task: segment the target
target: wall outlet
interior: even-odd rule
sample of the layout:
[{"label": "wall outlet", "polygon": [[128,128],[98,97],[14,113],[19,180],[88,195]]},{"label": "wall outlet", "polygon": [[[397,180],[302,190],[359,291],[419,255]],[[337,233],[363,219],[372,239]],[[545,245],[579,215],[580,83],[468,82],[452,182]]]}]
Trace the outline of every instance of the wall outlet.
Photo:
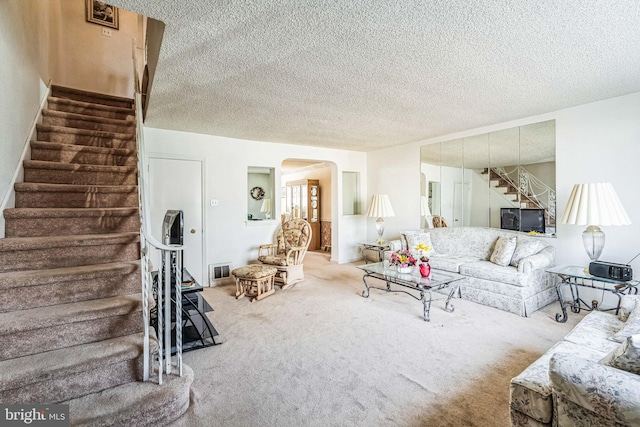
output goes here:
[{"label": "wall outlet", "polygon": [[215,206],[219,206],[219,200],[217,199],[211,199],[210,204],[210,206],[215,207]]},{"label": "wall outlet", "polygon": [[107,28],[103,28],[102,31],[102,35],[107,37],[111,37],[112,35],[112,30]]}]

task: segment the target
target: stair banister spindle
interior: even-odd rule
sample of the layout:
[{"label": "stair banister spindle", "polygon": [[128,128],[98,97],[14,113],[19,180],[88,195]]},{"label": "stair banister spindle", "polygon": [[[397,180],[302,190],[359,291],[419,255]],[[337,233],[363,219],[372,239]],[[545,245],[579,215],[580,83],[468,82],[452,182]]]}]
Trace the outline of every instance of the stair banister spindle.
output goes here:
[{"label": "stair banister spindle", "polygon": [[165,353],[165,372],[170,375],[171,371],[171,323],[172,319],[171,306],[171,251],[163,251],[164,257],[164,287],[162,291],[165,297],[164,302],[164,311],[165,323],[164,327]]},{"label": "stair banister spindle", "polygon": [[182,257],[180,256],[180,252],[176,252],[176,284],[175,282],[176,294],[175,308],[176,314],[176,343],[177,365],[179,375],[182,376]]},{"label": "stair banister spindle", "polygon": [[[142,291],[142,308],[144,332],[143,347],[143,381],[149,381],[150,352],[149,333],[150,335],[149,326],[150,321],[149,310],[149,291],[150,287],[149,280],[149,276],[146,272],[146,267],[140,269],[141,273]],[[140,239],[141,243],[141,247],[142,265],[148,265],[148,258],[146,245],[144,245],[144,239]]]},{"label": "stair banister spindle", "polygon": [[164,341],[162,332],[164,328],[163,303],[163,298],[162,291],[164,284],[164,275],[160,273],[156,276],[158,277],[157,292],[157,305],[156,309],[157,315],[157,331],[160,331],[157,335],[158,343],[158,380],[159,384],[162,384],[163,362]]}]

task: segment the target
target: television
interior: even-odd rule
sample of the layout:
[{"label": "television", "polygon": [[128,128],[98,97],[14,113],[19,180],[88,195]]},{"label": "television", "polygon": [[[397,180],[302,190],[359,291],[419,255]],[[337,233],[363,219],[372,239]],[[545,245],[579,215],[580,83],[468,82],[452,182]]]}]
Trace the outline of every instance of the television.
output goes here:
[{"label": "television", "polygon": [[526,232],[535,231],[543,234],[546,232],[545,225],[545,209],[529,209],[507,208],[501,208],[500,217],[501,229],[505,229],[510,230]]},{"label": "television", "polygon": [[535,231],[544,234],[545,232],[545,213],[544,209],[520,209],[520,231],[525,232]]},{"label": "television", "polygon": [[520,231],[520,209],[516,208],[501,208],[500,213],[500,225],[501,229],[505,229],[509,230]]}]

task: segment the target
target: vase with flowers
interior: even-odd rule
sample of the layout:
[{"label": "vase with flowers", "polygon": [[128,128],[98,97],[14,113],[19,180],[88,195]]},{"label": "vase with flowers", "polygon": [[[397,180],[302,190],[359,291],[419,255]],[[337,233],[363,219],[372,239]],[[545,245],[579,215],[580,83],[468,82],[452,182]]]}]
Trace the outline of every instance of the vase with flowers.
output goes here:
[{"label": "vase with flowers", "polygon": [[431,250],[429,246],[424,243],[421,243],[416,246],[415,250],[419,253],[419,258],[420,262],[419,267],[420,273],[422,277],[429,277],[431,272],[431,268],[429,263],[429,259],[427,255]]},{"label": "vase with flowers", "polygon": [[411,273],[416,265],[417,264],[417,260],[409,250],[401,250],[392,253],[389,260],[390,264],[395,266],[398,272],[402,274]]}]

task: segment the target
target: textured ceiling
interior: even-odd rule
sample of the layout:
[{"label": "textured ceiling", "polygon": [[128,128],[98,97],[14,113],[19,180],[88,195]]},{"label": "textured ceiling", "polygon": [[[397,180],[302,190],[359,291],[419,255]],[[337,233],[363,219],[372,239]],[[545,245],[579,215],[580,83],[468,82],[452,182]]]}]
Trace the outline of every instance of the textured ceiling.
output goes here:
[{"label": "textured ceiling", "polygon": [[361,150],[366,151],[425,139],[640,91],[640,0],[566,0],[560,1],[456,0],[381,2],[369,0],[339,1],[278,0],[274,1],[144,0],[111,0],[113,4],[165,22],[166,26],[147,117],[148,126],[255,140]]}]

